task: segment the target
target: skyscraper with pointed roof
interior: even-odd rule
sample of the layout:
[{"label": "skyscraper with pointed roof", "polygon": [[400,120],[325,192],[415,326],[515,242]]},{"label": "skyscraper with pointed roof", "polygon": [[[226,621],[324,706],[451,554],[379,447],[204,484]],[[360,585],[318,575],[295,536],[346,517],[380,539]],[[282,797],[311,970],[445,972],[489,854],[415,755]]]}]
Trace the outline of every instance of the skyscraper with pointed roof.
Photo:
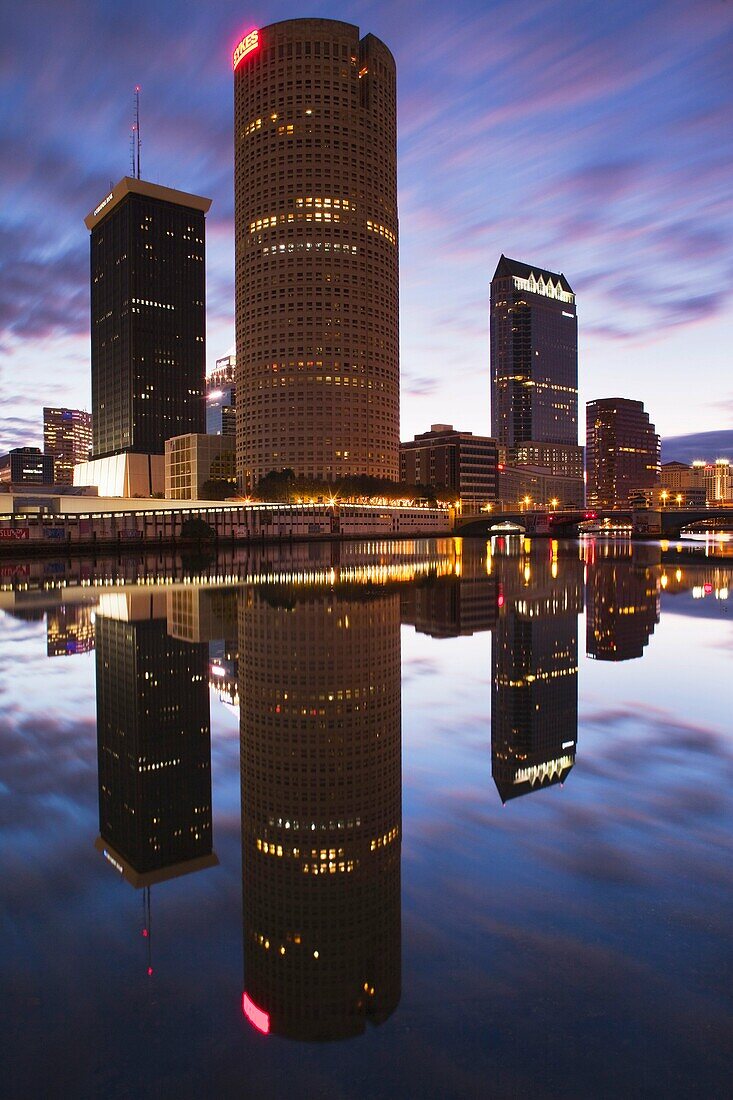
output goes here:
[{"label": "skyscraper with pointed roof", "polygon": [[578,444],[578,380],[577,317],[574,291],[564,275],[508,258],[502,254],[491,282],[491,315],[492,433],[502,449],[504,461],[512,466],[527,466],[549,470],[553,475],[576,479],[575,494],[582,504],[583,451]]}]

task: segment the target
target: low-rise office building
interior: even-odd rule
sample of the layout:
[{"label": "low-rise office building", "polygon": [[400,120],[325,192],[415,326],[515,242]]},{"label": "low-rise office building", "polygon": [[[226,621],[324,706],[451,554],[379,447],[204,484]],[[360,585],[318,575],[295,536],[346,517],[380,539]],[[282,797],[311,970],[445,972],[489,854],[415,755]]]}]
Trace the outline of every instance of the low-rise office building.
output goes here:
[{"label": "low-rise office building", "polygon": [[8,483],[20,485],[52,485],[54,481],[54,456],[49,454],[43,454],[39,447],[22,447],[12,449],[7,453],[0,456],[0,483]]},{"label": "low-rise office building", "polygon": [[455,430],[452,425],[434,424],[429,432],[414,436],[414,440],[400,444],[400,474],[403,483],[454,493],[464,510],[478,510],[497,499],[498,446],[495,439]]},{"label": "low-rise office building", "polygon": [[235,437],[229,434],[215,435],[189,433],[165,441],[165,499],[182,500],[200,500],[202,487],[209,481],[229,482],[232,494],[236,493],[236,446]]}]

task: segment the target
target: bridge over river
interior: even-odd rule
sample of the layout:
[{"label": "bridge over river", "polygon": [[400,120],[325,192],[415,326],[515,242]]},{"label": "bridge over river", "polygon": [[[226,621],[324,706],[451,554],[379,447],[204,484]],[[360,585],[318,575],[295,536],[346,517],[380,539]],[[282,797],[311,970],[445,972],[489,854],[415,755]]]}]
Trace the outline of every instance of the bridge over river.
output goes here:
[{"label": "bridge over river", "polygon": [[651,510],[647,509],[633,510],[590,510],[584,509],[548,511],[507,511],[465,515],[456,518],[454,529],[456,535],[468,535],[488,536],[495,525],[510,522],[522,526],[528,535],[536,537],[572,537],[578,535],[579,523],[590,520],[602,521],[607,518],[613,521],[632,523],[634,534],[671,539],[679,537],[682,530],[696,523],[713,520],[733,520],[733,509],[728,506],[717,510],[713,508]]}]

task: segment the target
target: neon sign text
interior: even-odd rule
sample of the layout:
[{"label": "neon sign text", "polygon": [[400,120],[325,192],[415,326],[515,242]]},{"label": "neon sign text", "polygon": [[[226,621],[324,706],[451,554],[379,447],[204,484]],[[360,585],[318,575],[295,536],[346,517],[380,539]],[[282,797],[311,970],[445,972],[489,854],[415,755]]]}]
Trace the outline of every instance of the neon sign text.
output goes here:
[{"label": "neon sign text", "polygon": [[233,70],[236,70],[243,58],[255,50],[259,47],[259,31],[256,28],[244,36],[235,48],[233,52],[232,62]]},{"label": "neon sign text", "polygon": [[93,211],[93,216],[95,216],[111,201],[113,197],[113,193],[109,193],[105,198]]},{"label": "neon sign text", "polygon": [[245,991],[242,1001],[243,1011],[246,1017],[255,1028],[263,1034],[268,1034],[270,1029],[270,1021],[269,1014],[254,1003]]}]

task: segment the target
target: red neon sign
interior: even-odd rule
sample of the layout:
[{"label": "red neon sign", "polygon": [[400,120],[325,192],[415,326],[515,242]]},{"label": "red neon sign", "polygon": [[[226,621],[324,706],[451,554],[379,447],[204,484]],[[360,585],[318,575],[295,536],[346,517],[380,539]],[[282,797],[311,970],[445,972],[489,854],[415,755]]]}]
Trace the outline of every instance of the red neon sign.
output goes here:
[{"label": "red neon sign", "polygon": [[270,1019],[269,1014],[254,1003],[246,992],[243,994],[242,1003],[243,1013],[254,1027],[263,1034],[268,1034],[270,1029]]},{"label": "red neon sign", "polygon": [[233,51],[232,60],[232,64],[233,70],[236,70],[240,62],[248,55],[259,48],[259,33],[258,29],[253,29],[242,38]]}]

